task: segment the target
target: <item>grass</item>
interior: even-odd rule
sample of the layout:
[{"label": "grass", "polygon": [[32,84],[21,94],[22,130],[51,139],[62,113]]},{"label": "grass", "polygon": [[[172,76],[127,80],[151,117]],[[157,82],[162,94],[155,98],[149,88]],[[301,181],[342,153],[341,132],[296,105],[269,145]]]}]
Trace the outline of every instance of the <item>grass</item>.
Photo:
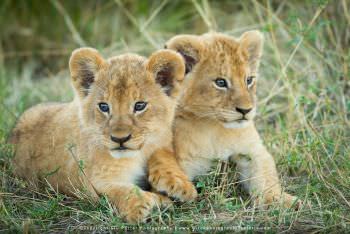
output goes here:
[{"label": "grass", "polygon": [[[86,227],[94,227],[101,231],[110,232],[109,228],[154,230],[159,231],[167,227],[178,232],[192,230],[203,232],[210,227],[216,232],[234,230],[249,232],[259,231],[276,232],[344,232],[350,229],[350,124],[349,120],[350,114],[350,5],[348,0],[330,1],[321,0],[303,1],[195,1],[77,1],[5,1],[0,3],[0,100],[0,232],[62,232],[68,230],[80,230]],[[106,56],[127,52],[135,52],[147,55],[157,48],[161,48],[164,42],[177,33],[203,33],[213,29],[238,37],[243,31],[259,28],[264,33],[266,40],[258,89],[259,107],[257,125],[270,152],[274,155],[282,182],[287,191],[300,197],[305,203],[300,211],[282,209],[277,206],[265,211],[256,210],[249,204],[249,196],[238,186],[234,165],[221,162],[215,164],[209,175],[198,178],[196,185],[201,189],[199,200],[193,203],[178,204],[167,210],[155,211],[147,224],[128,226],[116,215],[107,199],[103,197],[97,205],[84,198],[78,199],[55,193],[48,187],[37,189],[12,175],[9,161],[13,153],[12,147],[6,144],[6,139],[17,118],[27,108],[42,101],[67,101],[72,98],[67,67],[70,52],[75,48],[86,45],[98,48]]]}]

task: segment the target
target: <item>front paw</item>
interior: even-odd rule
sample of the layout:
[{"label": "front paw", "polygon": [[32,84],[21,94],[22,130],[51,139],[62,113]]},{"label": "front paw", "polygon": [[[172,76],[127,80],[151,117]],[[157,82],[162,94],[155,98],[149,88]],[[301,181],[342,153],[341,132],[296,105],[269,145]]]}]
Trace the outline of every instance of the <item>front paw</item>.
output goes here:
[{"label": "front paw", "polygon": [[193,184],[188,180],[187,176],[183,174],[170,171],[165,171],[161,172],[158,170],[150,171],[149,177],[149,181],[156,190],[160,192],[165,192],[169,196],[180,200],[181,201],[191,201],[195,199],[198,195],[196,190]]},{"label": "front paw", "polygon": [[285,208],[298,210],[301,208],[302,202],[298,198],[287,193],[283,192],[282,195],[279,195],[271,193],[264,194],[263,196],[256,199],[255,204],[260,207],[263,208],[268,207],[274,204],[280,204]]},{"label": "front paw", "polygon": [[284,192],[280,198],[280,202],[281,202],[284,208],[289,208],[293,209],[298,210],[301,208],[302,204],[301,200],[296,197]]},{"label": "front paw", "polygon": [[153,208],[171,204],[170,199],[160,195],[154,193],[141,191],[137,191],[131,193],[126,199],[124,204],[120,204],[120,212],[127,222],[135,224],[136,223],[144,222],[151,212],[152,212]]}]

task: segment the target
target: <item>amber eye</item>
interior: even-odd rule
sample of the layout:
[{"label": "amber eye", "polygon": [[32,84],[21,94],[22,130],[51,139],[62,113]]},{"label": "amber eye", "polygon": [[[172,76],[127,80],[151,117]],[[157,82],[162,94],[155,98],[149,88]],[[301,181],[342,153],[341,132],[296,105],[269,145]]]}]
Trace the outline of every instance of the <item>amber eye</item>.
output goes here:
[{"label": "amber eye", "polygon": [[253,76],[248,76],[246,80],[247,86],[250,86],[252,84],[255,77]]},{"label": "amber eye", "polygon": [[109,109],[110,111],[109,106],[107,103],[102,102],[98,104],[99,108],[102,112],[109,113]]},{"label": "amber eye", "polygon": [[146,108],[147,104],[147,102],[139,101],[140,102],[136,102],[134,106],[134,111],[135,113],[138,112],[142,111]]},{"label": "amber eye", "polygon": [[228,88],[228,85],[226,80],[222,78],[218,78],[214,81],[215,83],[215,85],[219,88]]}]

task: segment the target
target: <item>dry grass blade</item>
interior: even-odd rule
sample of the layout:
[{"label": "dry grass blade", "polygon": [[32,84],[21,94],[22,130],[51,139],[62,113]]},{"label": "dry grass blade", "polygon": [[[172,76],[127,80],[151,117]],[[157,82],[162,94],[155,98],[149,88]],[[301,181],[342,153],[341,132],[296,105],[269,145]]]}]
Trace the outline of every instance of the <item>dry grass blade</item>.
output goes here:
[{"label": "dry grass blade", "polygon": [[73,23],[73,22],[65,9],[62,5],[58,0],[50,0],[53,5],[59,12],[63,17],[65,21],[67,26],[71,32],[73,37],[77,44],[81,47],[83,47],[87,45],[85,41],[82,38],[76,29],[76,28]]},{"label": "dry grass blade", "polygon": [[212,16],[210,9],[209,2],[206,0],[203,1],[203,6],[200,5],[197,0],[192,0],[192,2],[198,12],[205,23],[208,29],[208,31],[215,31],[217,27],[216,26],[214,19]]},{"label": "dry grass blade", "polygon": [[128,18],[144,37],[153,47],[154,48],[159,48],[159,44],[154,40],[146,30],[146,29],[139,24],[137,20],[124,6],[121,0],[115,0],[115,1],[118,5],[124,12],[125,14]]}]

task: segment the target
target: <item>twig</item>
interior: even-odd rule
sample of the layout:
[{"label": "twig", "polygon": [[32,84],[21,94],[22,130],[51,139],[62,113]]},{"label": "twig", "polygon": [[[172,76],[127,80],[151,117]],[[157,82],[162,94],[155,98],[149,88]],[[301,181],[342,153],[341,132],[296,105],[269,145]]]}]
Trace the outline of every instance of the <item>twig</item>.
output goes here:
[{"label": "twig", "polygon": [[72,50],[68,49],[44,49],[33,52],[35,51],[30,50],[18,51],[13,51],[5,52],[2,54],[3,58],[7,58],[5,59],[11,58],[26,57],[30,57],[34,55],[47,56],[65,56],[70,54]]}]

